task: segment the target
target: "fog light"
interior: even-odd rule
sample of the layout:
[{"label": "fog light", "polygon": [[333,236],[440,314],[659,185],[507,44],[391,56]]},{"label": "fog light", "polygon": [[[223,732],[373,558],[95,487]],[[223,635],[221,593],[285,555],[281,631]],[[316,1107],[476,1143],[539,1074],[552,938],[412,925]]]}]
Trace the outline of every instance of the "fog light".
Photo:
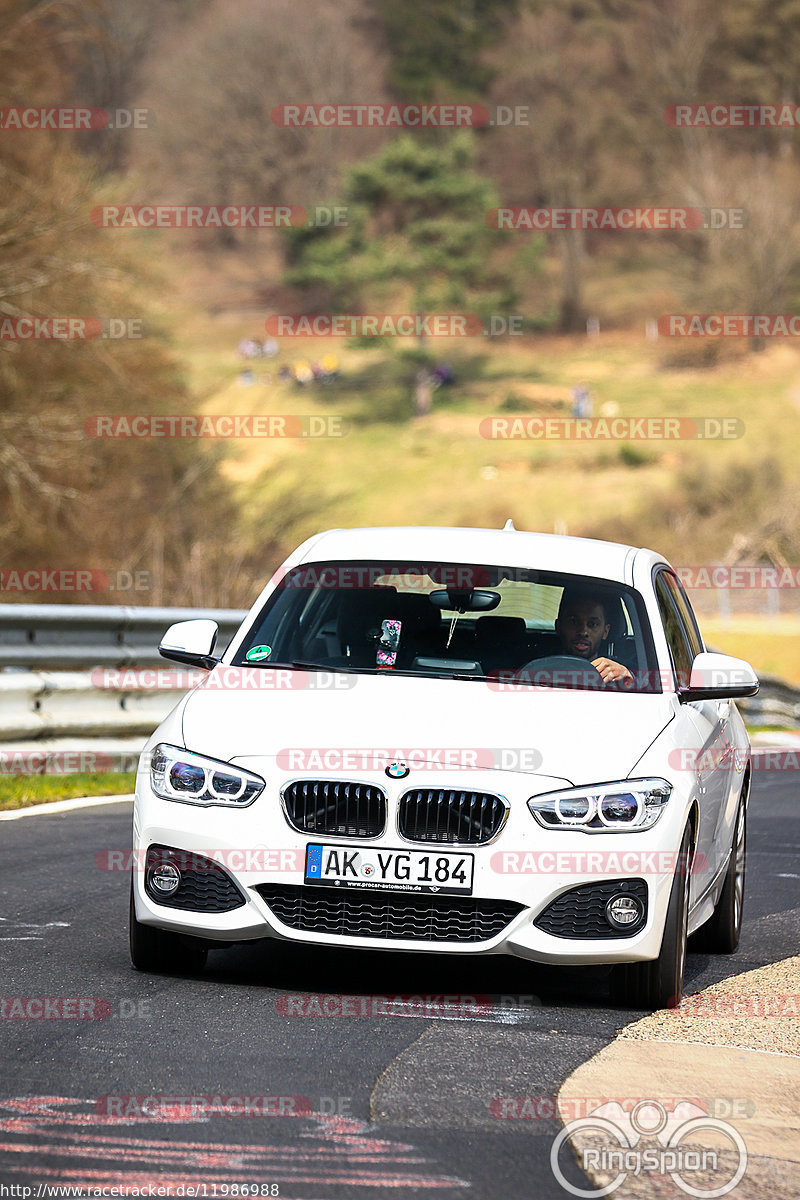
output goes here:
[{"label": "fog light", "polygon": [[606,919],[613,928],[629,928],[641,921],[644,911],[644,906],[641,900],[631,895],[617,894],[608,901],[605,911]]},{"label": "fog light", "polygon": [[158,865],[150,871],[149,879],[150,885],[153,891],[165,896],[172,895],[177,889],[181,881],[181,876],[178,868],[171,863],[167,862]]}]

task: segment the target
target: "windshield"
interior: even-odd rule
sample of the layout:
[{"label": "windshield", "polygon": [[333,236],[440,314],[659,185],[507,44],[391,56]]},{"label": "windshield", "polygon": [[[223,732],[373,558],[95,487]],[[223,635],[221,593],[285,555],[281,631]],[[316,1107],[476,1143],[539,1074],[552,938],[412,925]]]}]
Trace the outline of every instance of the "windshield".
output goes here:
[{"label": "windshield", "polygon": [[[369,673],[454,677],[487,681],[498,686],[544,686],[646,691],[660,691],[651,636],[641,595],[619,584],[578,575],[474,564],[354,561],[306,564],[289,570],[267,602],[233,662],[265,669],[288,666]],[[617,679],[605,683],[596,665],[607,660],[618,666]]]}]

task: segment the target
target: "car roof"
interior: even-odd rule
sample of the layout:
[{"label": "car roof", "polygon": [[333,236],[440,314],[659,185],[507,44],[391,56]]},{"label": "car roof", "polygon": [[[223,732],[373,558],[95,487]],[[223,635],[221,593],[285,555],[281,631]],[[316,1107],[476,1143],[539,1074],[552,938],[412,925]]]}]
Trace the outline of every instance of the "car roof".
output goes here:
[{"label": "car roof", "polygon": [[571,536],[520,531],[513,529],[496,530],[476,528],[420,526],[388,526],[324,531],[309,539],[292,557],[294,564],[335,560],[412,561],[416,560],[494,565],[559,572],[606,579],[628,584],[632,583],[633,561],[638,554],[650,559],[653,565],[666,561],[654,551],[612,542]]}]

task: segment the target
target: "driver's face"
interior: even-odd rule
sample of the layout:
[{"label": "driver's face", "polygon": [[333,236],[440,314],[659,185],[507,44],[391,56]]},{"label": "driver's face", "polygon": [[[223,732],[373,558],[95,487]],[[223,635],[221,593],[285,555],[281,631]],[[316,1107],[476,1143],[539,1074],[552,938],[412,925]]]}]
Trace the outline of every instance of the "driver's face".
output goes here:
[{"label": "driver's face", "polygon": [[605,621],[602,605],[587,601],[570,602],[555,623],[555,628],[561,639],[566,652],[585,659],[591,660],[598,656],[598,649],[601,643],[608,635],[610,627]]}]

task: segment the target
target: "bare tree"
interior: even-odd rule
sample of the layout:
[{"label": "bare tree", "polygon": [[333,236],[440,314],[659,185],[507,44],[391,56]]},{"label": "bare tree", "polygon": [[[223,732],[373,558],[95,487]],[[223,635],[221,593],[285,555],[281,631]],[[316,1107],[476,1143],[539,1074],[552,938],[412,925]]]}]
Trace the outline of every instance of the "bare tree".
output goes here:
[{"label": "bare tree", "polygon": [[155,57],[144,98],[157,112],[157,123],[151,135],[142,140],[135,166],[177,199],[199,202],[288,203],[307,206],[333,199],[342,165],[373,150],[390,132],[370,128],[295,126],[272,119],[278,106],[378,102],[385,98],[380,60],[361,32],[357,20],[363,9],[361,0],[345,0],[334,7],[322,0],[305,0],[300,6],[292,0],[216,0],[197,22],[173,32]]},{"label": "bare tree", "polygon": [[[510,33],[492,93],[492,101],[512,107],[527,106],[529,125],[498,131],[490,158],[506,204],[526,206],[544,205],[571,208],[598,204],[606,194],[618,203],[612,189],[620,174],[611,168],[618,139],[620,78],[609,26],[597,16],[591,21],[573,14],[569,7],[551,0],[525,11]],[[578,330],[584,327],[583,273],[586,249],[584,232],[576,228],[554,232],[551,238],[561,261],[560,322],[562,330]]]}]

